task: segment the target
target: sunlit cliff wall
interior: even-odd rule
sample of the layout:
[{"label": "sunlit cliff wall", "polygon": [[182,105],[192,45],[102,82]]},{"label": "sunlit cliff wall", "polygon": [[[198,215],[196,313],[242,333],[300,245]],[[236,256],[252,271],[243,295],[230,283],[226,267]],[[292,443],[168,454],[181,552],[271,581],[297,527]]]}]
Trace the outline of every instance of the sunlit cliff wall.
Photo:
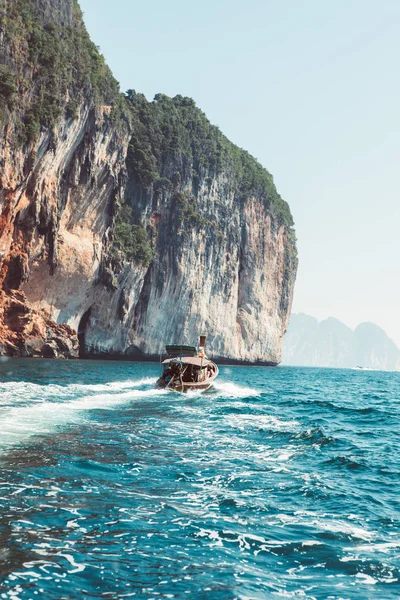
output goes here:
[{"label": "sunlit cliff wall", "polygon": [[272,178],[249,154],[230,143],[189,98],[157,96],[152,103],[132,90],[123,95],[85,29],[75,0],[8,0],[0,6],[0,352],[17,355],[76,356],[80,349],[81,355],[153,356],[169,342],[195,343],[201,331],[208,334],[208,353],[222,359],[276,364],[280,361],[283,337],[288,325],[297,265],[295,239],[290,209],[277,193]]}]

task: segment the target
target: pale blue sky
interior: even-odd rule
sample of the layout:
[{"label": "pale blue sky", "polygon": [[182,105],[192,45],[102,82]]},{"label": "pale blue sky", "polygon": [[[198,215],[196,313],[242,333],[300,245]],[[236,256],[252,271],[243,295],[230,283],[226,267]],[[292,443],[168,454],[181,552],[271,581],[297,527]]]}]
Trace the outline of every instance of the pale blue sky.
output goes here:
[{"label": "pale blue sky", "polygon": [[86,23],[93,40],[99,45],[123,90],[131,88],[144,93],[151,100],[157,92],[191,96],[212,121],[234,142],[249,151],[273,174],[279,191],[290,204],[296,224],[300,262],[293,310],[310,314],[320,319],[333,315],[353,327],[365,320],[376,322],[400,345],[400,202],[400,0],[203,0],[199,3],[188,0],[113,0],[81,0]]}]

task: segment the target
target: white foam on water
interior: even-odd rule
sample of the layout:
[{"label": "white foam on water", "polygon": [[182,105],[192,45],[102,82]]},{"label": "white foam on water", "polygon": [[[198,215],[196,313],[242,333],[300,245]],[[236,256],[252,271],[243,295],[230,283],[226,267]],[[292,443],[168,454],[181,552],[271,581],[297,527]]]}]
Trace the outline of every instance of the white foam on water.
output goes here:
[{"label": "white foam on water", "polygon": [[28,382],[9,382],[0,384],[0,406],[4,407],[11,404],[31,402],[40,402],[47,397],[55,396],[56,397],[72,395],[72,392],[68,392],[68,387],[64,387],[52,384],[48,385],[40,385]]},{"label": "white foam on water", "polygon": [[[314,527],[320,531],[332,533],[344,534],[349,536],[354,539],[359,539],[371,543],[376,536],[375,532],[368,529],[343,520],[339,518],[333,519],[327,514],[322,514],[318,516],[315,513],[307,511],[298,511],[292,515],[283,513],[278,514],[267,524],[274,525],[280,523],[287,525],[300,525],[304,527]],[[346,549],[348,550],[354,550],[354,546]],[[358,549],[362,546],[357,546]],[[371,547],[369,545],[365,547]]]},{"label": "white foam on water", "polygon": [[300,425],[296,420],[287,421],[281,420],[272,415],[250,414],[239,414],[235,415],[231,415],[226,418],[227,425],[240,430],[246,430],[250,427],[275,431],[292,431],[297,429]]},{"label": "white foam on water", "polygon": [[323,542],[318,541],[314,540],[306,540],[302,542],[302,547],[311,547],[316,546],[323,545]]},{"label": "white foam on water", "polygon": [[60,402],[44,400],[43,402],[22,406],[13,407],[3,413],[1,419],[0,450],[6,450],[12,447],[26,442],[35,435],[42,435],[52,433],[61,427],[81,421],[85,412],[98,409],[109,409],[122,404],[128,403],[136,399],[157,396],[168,393],[167,391],[151,389],[143,390],[132,389],[125,392],[88,395],[70,400],[65,400]]},{"label": "white foam on water", "polygon": [[112,382],[104,384],[91,384],[87,385],[79,384],[71,384],[69,387],[74,390],[79,391],[117,391],[126,389],[135,388],[147,385],[154,385],[158,378],[147,377],[136,381],[135,380],[119,381]]},{"label": "white foam on water", "polygon": [[375,534],[365,528],[354,525],[340,520],[336,521],[323,521],[318,519],[311,522],[311,524],[317,526],[319,530],[324,530],[333,533],[341,533],[349,535],[353,538],[360,539],[367,541],[371,541],[375,536]]},{"label": "white foam on water", "polygon": [[155,384],[156,378],[147,377],[139,380],[134,380],[118,381],[101,384],[71,384],[64,386],[57,384],[52,384],[44,385],[27,382],[10,382],[0,383],[0,406],[17,401],[40,401],[45,398],[54,397],[68,397],[76,395],[77,391],[86,393],[91,392],[117,392],[121,390],[136,388]]},{"label": "white foam on water", "polygon": [[259,396],[259,392],[255,389],[248,387],[242,386],[234,383],[228,382],[216,382],[213,386],[219,395],[226,397],[238,398],[252,396]]},{"label": "white foam on water", "polygon": [[348,548],[344,548],[344,550],[349,551],[380,553],[389,554],[392,550],[400,547],[400,540],[397,541],[369,544],[354,546]]},{"label": "white foam on water", "polygon": [[357,572],[356,577],[359,582],[360,583],[370,585],[374,585],[379,582],[378,581],[378,580],[365,573],[358,573]]}]

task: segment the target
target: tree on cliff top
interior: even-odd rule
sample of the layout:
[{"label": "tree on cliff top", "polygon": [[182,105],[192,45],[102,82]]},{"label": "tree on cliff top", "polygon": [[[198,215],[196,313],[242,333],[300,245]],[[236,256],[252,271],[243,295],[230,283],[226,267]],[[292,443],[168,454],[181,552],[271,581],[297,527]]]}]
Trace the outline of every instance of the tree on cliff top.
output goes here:
[{"label": "tree on cliff top", "polygon": [[[69,119],[74,118],[81,103],[104,104],[113,106],[111,117],[123,123],[130,122],[133,131],[126,163],[144,188],[149,188],[166,179],[165,171],[169,160],[178,165],[180,180],[192,179],[194,189],[199,181],[225,175],[235,183],[235,197],[239,201],[253,196],[264,204],[277,223],[286,226],[292,231],[293,221],[288,205],[277,192],[271,174],[259,164],[255,158],[229,141],[195,104],[193,99],[178,95],[173,98],[158,93],[152,102],[130,89],[124,97],[119,91],[119,86],[99,51],[88,35],[77,0],[65,3],[71,10],[62,15],[44,0],[13,0],[5,4],[0,14],[0,35],[4,37],[6,50],[5,64],[0,72],[0,106],[5,116],[11,108],[13,99],[18,96],[18,105],[14,107],[20,122],[20,141],[34,142],[43,129],[52,127],[62,115]],[[200,223],[201,219],[191,220]]]},{"label": "tree on cliff top", "polygon": [[4,38],[7,51],[6,64],[0,72],[0,105],[10,108],[10,99],[17,91],[19,98],[18,110],[23,112],[22,118],[25,128],[21,131],[30,142],[34,139],[42,127],[51,127],[64,111],[69,118],[73,118],[80,103],[91,99],[97,104],[112,104],[119,99],[119,86],[95,44],[91,41],[84,24],[78,3],[74,0],[72,4],[72,20],[68,24],[55,18],[44,20],[40,10],[40,4],[34,0],[15,0],[6,4],[0,16],[0,33]]}]

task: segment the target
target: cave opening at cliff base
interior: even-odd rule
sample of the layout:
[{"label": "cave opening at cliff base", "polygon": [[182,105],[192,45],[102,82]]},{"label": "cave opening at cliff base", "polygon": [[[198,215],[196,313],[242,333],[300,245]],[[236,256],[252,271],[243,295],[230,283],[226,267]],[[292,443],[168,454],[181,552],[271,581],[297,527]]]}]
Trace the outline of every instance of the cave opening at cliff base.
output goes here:
[{"label": "cave opening at cliff base", "polygon": [[79,357],[82,358],[86,357],[86,333],[90,318],[91,314],[92,307],[90,306],[82,316],[78,327],[78,331],[79,353]]}]

